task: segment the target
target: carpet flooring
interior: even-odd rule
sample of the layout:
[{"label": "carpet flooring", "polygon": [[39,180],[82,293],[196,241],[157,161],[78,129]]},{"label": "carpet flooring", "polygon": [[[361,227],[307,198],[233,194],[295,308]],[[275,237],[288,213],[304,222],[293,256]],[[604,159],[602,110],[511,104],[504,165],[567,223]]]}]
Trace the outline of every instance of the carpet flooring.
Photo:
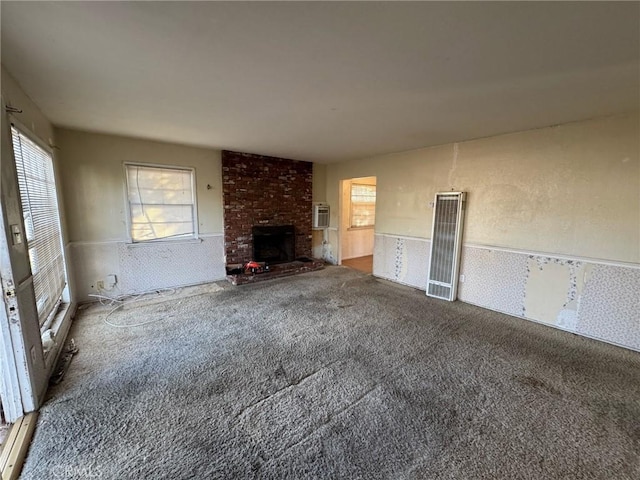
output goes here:
[{"label": "carpet flooring", "polygon": [[128,307],[110,316],[111,323],[133,323],[157,317],[156,323],[132,328],[113,328],[104,323],[105,308],[90,307],[79,314],[70,332],[80,350],[62,383],[52,389],[39,417],[36,431],[21,477],[25,479],[65,478],[154,479],[210,478],[431,479],[640,479],[640,354],[458,302],[452,304],[428,298],[420,291],[396,285],[344,267],[329,267],[321,271],[239,287],[220,284],[220,290],[186,298],[168,297],[162,302]]}]

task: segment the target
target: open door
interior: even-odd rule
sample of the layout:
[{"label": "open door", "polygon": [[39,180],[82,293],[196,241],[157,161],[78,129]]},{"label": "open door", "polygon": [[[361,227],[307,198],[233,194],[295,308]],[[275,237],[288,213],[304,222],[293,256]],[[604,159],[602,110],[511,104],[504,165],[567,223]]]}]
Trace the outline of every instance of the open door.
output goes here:
[{"label": "open door", "polygon": [[[5,419],[11,424],[26,412],[35,410],[37,402],[33,384],[31,380],[34,366],[43,365],[42,348],[34,344],[30,350],[28,346],[29,328],[23,329],[21,321],[22,317],[37,318],[31,275],[17,281],[11,266],[10,248],[6,238],[12,234],[6,235],[4,208],[2,208],[2,225],[0,225],[0,261],[2,265],[0,272],[4,308],[0,309],[0,349],[1,369],[0,396]],[[40,336],[36,335],[36,340],[40,340]]]},{"label": "open door", "polygon": [[0,311],[0,357],[2,361],[0,368],[0,397],[6,420],[11,423],[24,414],[37,409],[39,400],[43,396],[47,383],[38,312],[21,203],[12,143],[10,122],[5,110],[5,103],[2,98],[1,126],[0,189],[0,288],[3,299]]}]

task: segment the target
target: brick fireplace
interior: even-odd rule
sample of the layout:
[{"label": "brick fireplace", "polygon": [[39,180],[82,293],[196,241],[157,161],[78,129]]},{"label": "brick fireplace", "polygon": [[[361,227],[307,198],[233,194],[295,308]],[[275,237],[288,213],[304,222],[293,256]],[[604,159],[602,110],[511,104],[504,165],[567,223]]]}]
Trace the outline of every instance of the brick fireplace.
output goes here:
[{"label": "brick fireplace", "polygon": [[293,228],[292,243],[294,258],[311,257],[312,253],[311,237],[312,205],[312,163],[308,162],[229,151],[224,150],[222,154],[222,168],[226,265],[245,263],[254,259],[253,231],[263,232],[271,230],[259,227],[282,227],[271,231]]}]

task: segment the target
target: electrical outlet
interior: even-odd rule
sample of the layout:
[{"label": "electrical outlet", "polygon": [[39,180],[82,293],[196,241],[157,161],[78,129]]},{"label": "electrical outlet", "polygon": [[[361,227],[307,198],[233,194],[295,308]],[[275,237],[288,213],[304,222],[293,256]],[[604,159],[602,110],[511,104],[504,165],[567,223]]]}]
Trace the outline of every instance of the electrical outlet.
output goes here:
[{"label": "electrical outlet", "polygon": [[460,283],[464,283],[465,281],[465,275],[463,274],[462,273],[459,277],[459,279]]},{"label": "electrical outlet", "polygon": [[105,277],[105,288],[109,290],[116,286],[117,282],[117,276],[114,274],[110,274]]},{"label": "electrical outlet", "polygon": [[102,280],[98,280],[96,284],[98,290],[104,290],[104,281]]}]

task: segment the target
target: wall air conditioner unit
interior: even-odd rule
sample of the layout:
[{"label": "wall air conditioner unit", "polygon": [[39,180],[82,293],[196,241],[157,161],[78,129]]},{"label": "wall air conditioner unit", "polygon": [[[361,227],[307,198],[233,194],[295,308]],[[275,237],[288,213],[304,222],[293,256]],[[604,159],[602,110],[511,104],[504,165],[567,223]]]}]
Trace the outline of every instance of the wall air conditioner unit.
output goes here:
[{"label": "wall air conditioner unit", "polygon": [[313,214],[312,227],[315,229],[323,229],[329,227],[329,222],[330,208],[328,204],[324,203],[313,203]]}]

